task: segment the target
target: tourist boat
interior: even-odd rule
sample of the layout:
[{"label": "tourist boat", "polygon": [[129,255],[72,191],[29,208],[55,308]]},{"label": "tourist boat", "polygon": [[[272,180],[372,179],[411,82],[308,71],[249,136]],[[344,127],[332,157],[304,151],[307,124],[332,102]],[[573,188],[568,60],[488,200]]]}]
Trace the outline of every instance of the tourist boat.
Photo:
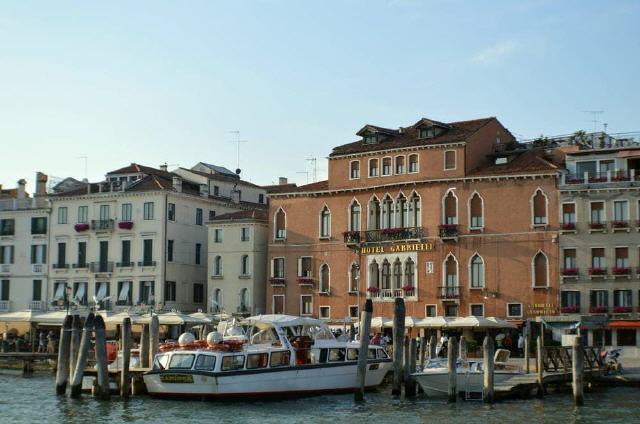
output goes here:
[{"label": "tourist boat", "polygon": [[[449,380],[448,369],[446,359],[435,359],[427,362],[422,371],[412,374],[426,395],[433,397],[445,396],[448,394]],[[482,393],[483,387],[484,372],[482,359],[479,360],[457,361],[456,368],[457,379],[456,382],[458,393],[464,393],[465,397],[474,396]],[[515,376],[523,373],[520,369],[512,368],[494,369],[494,384],[499,384]]]},{"label": "tourist boat", "polygon": [[[357,386],[357,362],[359,342],[337,341],[324,321],[311,318],[282,315],[264,315],[248,318],[241,323],[247,327],[246,340],[225,340],[220,333],[209,333],[207,340],[162,347],[160,352],[155,356],[152,369],[143,375],[148,393],[153,396],[175,396],[225,398],[237,397],[242,398],[277,396],[296,396],[353,391]],[[381,346],[369,346],[365,387],[372,388],[379,386],[392,365],[390,358]]]}]

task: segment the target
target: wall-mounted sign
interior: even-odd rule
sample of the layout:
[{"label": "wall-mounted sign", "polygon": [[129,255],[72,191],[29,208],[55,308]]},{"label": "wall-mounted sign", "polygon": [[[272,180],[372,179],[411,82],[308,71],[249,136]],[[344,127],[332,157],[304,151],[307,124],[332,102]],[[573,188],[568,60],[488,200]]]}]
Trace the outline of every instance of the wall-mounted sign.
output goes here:
[{"label": "wall-mounted sign", "polygon": [[543,316],[556,315],[558,312],[557,304],[537,303],[535,304],[529,304],[527,312],[529,316]]},{"label": "wall-mounted sign", "polygon": [[406,252],[429,251],[434,251],[434,243],[406,243],[404,244],[397,244],[385,245],[371,246],[361,247],[360,253],[365,255],[372,254],[378,254],[393,253]]}]

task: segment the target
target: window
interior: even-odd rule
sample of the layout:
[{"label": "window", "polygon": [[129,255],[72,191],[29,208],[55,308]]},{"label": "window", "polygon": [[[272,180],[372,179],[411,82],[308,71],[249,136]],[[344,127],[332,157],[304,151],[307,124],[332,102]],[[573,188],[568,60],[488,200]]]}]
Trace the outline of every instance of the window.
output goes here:
[{"label": "window", "polygon": [[624,201],[613,201],[614,211],[614,225],[626,224],[628,220],[628,201],[624,200]]},{"label": "window", "polygon": [[635,347],[637,342],[636,343],[636,338],[637,334],[635,329],[617,329],[617,346],[630,346]]},{"label": "window", "polygon": [[576,220],[575,203],[563,203],[562,206],[562,220],[563,224],[575,224]]},{"label": "window", "polygon": [[321,212],[320,217],[320,238],[330,238],[330,229],[331,215],[329,210],[327,206],[324,206]]},{"label": "window", "polygon": [[209,221],[211,221],[215,219],[216,213],[214,210],[210,210],[209,213]]},{"label": "window", "polygon": [[143,216],[144,220],[153,220],[154,218],[154,203],[152,202],[145,202],[143,206]]},{"label": "window", "polygon": [[[285,299],[284,295],[273,295],[272,300],[272,309],[274,314],[284,314],[285,312]],[[274,354],[275,353],[272,353],[272,359]]]},{"label": "window", "polygon": [[364,144],[376,144],[378,140],[377,135],[378,134],[368,134],[363,137]]},{"label": "window", "polygon": [[319,318],[322,319],[330,319],[330,306],[320,306],[319,309]]},{"label": "window", "polygon": [[300,312],[301,315],[312,315],[313,311],[313,296],[309,295],[301,295],[301,299]]},{"label": "window", "polygon": [[359,309],[357,305],[350,305],[349,308],[349,317],[353,319],[357,319],[359,315]]},{"label": "window", "polygon": [[395,174],[404,174],[405,172],[405,157],[403,156],[397,156],[395,159]]},{"label": "window", "polygon": [[258,203],[263,204],[264,202],[264,194],[260,193],[258,196]]},{"label": "window", "polygon": [[484,264],[483,260],[481,256],[476,254],[471,258],[470,265],[470,288],[480,288],[484,287]]},{"label": "window", "polygon": [[204,285],[200,283],[194,283],[193,288],[193,302],[199,304],[205,303],[204,302]]},{"label": "window", "polygon": [[64,300],[65,296],[65,291],[67,288],[66,282],[64,281],[59,281],[54,283],[54,289],[53,300],[58,301]]},{"label": "window", "polygon": [[282,257],[272,258],[271,276],[272,278],[276,278],[283,279],[285,275],[285,259]]},{"label": "window", "polygon": [[330,272],[328,264],[324,263],[320,268],[320,279],[319,292],[322,293],[328,293],[330,290]]},{"label": "window", "polygon": [[146,266],[150,266],[154,265],[153,262],[153,239],[144,239],[143,242],[143,265]]},{"label": "window", "polygon": [[380,202],[377,197],[373,196],[373,198],[369,202],[368,208],[369,214],[367,225],[369,230],[374,230],[381,229],[381,211]]},{"label": "window", "polygon": [[507,317],[517,318],[523,316],[522,311],[522,304],[518,303],[508,303],[507,306]]},{"label": "window", "polygon": [[369,162],[369,177],[377,177],[378,175],[378,159],[370,159]]},{"label": "window", "polygon": [[597,173],[597,162],[595,161],[584,161],[580,162],[576,162],[576,168],[577,176],[581,178],[582,178],[585,172],[588,172],[591,177],[595,176]]},{"label": "window", "polygon": [[381,268],[381,278],[382,290],[386,290],[391,288],[391,269],[390,264],[387,259],[384,259]]},{"label": "window", "polygon": [[615,161],[613,160],[602,160],[599,162],[600,168],[600,174],[604,177],[609,171],[613,173],[615,172]]},{"label": "window", "polygon": [[421,201],[420,197],[417,193],[413,193],[410,199],[409,204],[409,221],[408,226],[418,227],[421,223]]},{"label": "window", "polygon": [[100,281],[102,282],[96,282],[95,285],[95,297],[97,301],[98,299],[98,303],[102,303],[103,300],[108,296],[109,296],[110,292],[109,282],[105,281]]},{"label": "window", "polygon": [[0,281],[0,301],[9,301],[10,299],[10,280],[5,279]]},{"label": "window", "polygon": [[448,288],[453,288],[458,287],[458,264],[456,258],[450,253],[445,261],[445,286]]},{"label": "window", "polygon": [[170,221],[176,221],[176,208],[174,203],[168,203],[168,209],[167,214],[169,222]]},{"label": "window", "polygon": [[532,198],[533,214],[533,225],[547,225],[547,200],[546,195],[539,188],[535,193]]},{"label": "window", "polygon": [[223,230],[221,229],[215,229],[214,232],[214,242],[217,243],[221,243],[223,239]]},{"label": "window", "polygon": [[78,247],[77,268],[83,268],[87,267],[87,257],[86,253],[87,247],[87,243],[85,242],[78,242]]},{"label": "window", "polygon": [[286,239],[286,216],[284,210],[281,208],[279,208],[275,215],[274,219],[275,223],[275,233],[274,235],[275,239]]},{"label": "window", "polygon": [[14,235],[15,229],[15,220],[13,219],[1,219],[0,222],[0,236],[10,236]]},{"label": "window", "polygon": [[[632,290],[614,290],[614,307],[623,308],[632,308]],[[631,310],[627,311],[631,313]]]},{"label": "window", "polygon": [[546,255],[542,252],[538,252],[533,259],[533,287],[548,287],[548,261]]},{"label": "window", "polygon": [[563,249],[563,272],[577,270],[576,249]]},{"label": "window", "polygon": [[131,266],[131,240],[122,240],[122,254],[120,258],[122,267],[123,266]]},{"label": "window", "polygon": [[351,161],[350,164],[350,179],[359,179],[360,177],[360,162],[358,161]]},{"label": "window", "polygon": [[42,299],[42,280],[33,280],[32,285],[32,301],[41,301]]},{"label": "window", "polygon": [[213,190],[213,195],[215,196],[219,196],[220,194],[219,186],[214,185]]},{"label": "window", "polygon": [[73,301],[78,303],[81,305],[87,305],[87,282],[77,282],[73,284],[73,298],[72,296]]},{"label": "window", "polygon": [[132,305],[132,281],[118,281],[118,292],[117,305]]},{"label": "window", "polygon": [[241,260],[241,275],[243,276],[247,276],[251,274],[250,272],[249,265],[249,256],[245,254],[246,255],[242,255]]},{"label": "window", "polygon": [[414,261],[410,258],[408,258],[405,263],[405,287],[415,287],[415,265]]},{"label": "window", "polygon": [[67,207],[59,207],[58,210],[58,224],[67,224],[68,215],[68,211]]},{"label": "window", "polygon": [[456,167],[456,151],[452,150],[449,150],[444,152],[444,170],[454,170]]},{"label": "window", "polygon": [[435,136],[435,128],[433,127],[424,127],[419,129],[419,138],[431,138]]},{"label": "window", "polygon": [[215,367],[215,361],[216,357],[212,355],[204,355],[202,354],[197,357],[194,369],[199,370],[213,371]]},{"label": "window", "polygon": [[175,302],[176,300],[176,282],[174,281],[165,281],[164,294],[164,301],[167,302]]},{"label": "window", "polygon": [[31,248],[31,264],[45,264],[46,262],[46,245],[32,245]]},{"label": "window", "polygon": [[200,265],[201,263],[201,250],[202,245],[200,243],[196,243],[195,246],[195,265]]},{"label": "window", "polygon": [[173,262],[174,260],[174,240],[167,240],[167,261],[169,262]]},{"label": "window", "polygon": [[139,289],[140,289],[139,294],[140,303],[147,305],[153,305],[155,298],[154,294],[155,292],[155,285],[154,281],[141,281]]},{"label": "window", "polygon": [[34,235],[39,235],[46,234],[47,232],[47,218],[45,217],[34,217],[32,218],[31,219],[31,234]]},{"label": "window", "polygon": [[402,264],[399,258],[396,258],[393,265],[393,288],[396,289],[400,289],[402,286]]},{"label": "window", "polygon": [[195,223],[197,225],[203,225],[203,209],[201,208],[196,208]]},{"label": "window", "polygon": [[383,158],[382,161],[382,176],[387,176],[391,175],[391,158]]},{"label": "window", "polygon": [[474,193],[470,200],[469,204],[470,220],[470,228],[483,228],[483,201],[478,193]]},{"label": "window", "polygon": [[0,264],[13,264],[14,262],[14,246],[12,245],[6,245],[4,246],[0,246]]},{"label": "window", "polygon": [[215,256],[214,260],[213,269],[213,275],[216,276],[222,276],[222,257],[218,255],[219,256]]},{"label": "window", "polygon": [[431,304],[429,305],[425,305],[425,316],[428,317],[436,317],[437,315],[437,305]]},{"label": "window", "polygon": [[66,243],[62,242],[58,242],[60,243],[57,243],[57,250],[58,254],[57,259],[57,267],[60,268],[66,268]]},{"label": "window", "polygon": [[247,360],[246,369],[253,369],[266,368],[268,364],[268,353],[259,353],[255,354],[250,354],[247,356]]},{"label": "window", "polygon": [[484,316],[484,305],[482,304],[471,304],[470,307],[470,314],[471,316],[482,317]]},{"label": "window", "polygon": [[408,172],[411,173],[417,173],[418,171],[418,155],[416,154],[411,154],[410,156],[409,154],[408,165]]},{"label": "window", "polygon": [[122,203],[121,221],[125,221],[128,222],[132,221],[132,204],[130,203]]},{"label": "window", "polygon": [[628,248],[626,247],[615,247],[615,266],[618,272],[625,271],[629,269],[629,265]]},{"label": "window", "polygon": [[605,310],[595,311],[591,312],[605,312],[608,307],[608,290],[591,290],[590,297],[590,304],[591,308],[599,308]]},{"label": "window", "polygon": [[171,358],[169,365],[169,369],[190,369],[192,366],[196,355],[190,354],[174,354]]},{"label": "window", "polygon": [[241,241],[249,241],[250,239],[250,229],[247,227],[242,227],[241,230]]},{"label": "window", "polygon": [[394,206],[393,201],[389,195],[386,195],[382,202],[382,228],[384,229],[393,228],[394,224],[393,219]]},{"label": "window", "polygon": [[349,227],[350,231],[354,232],[356,231],[360,231],[360,207],[359,203],[355,200],[351,203],[350,208],[350,214]]},{"label": "window", "polygon": [[604,224],[606,219],[605,220],[605,215],[604,202],[591,202],[590,205],[591,224]]},{"label": "window", "polygon": [[88,206],[79,206],[78,209],[78,223],[88,223]]},{"label": "window", "polygon": [[110,205],[100,205],[99,208],[99,220],[102,221],[108,221],[110,218]]},{"label": "window", "polygon": [[444,211],[444,224],[449,225],[458,225],[457,210],[457,199],[452,190],[449,190],[445,197],[443,201]]},{"label": "window", "polygon": [[572,312],[580,312],[580,291],[561,291],[561,308],[567,308],[576,309]]},{"label": "window", "polygon": [[444,306],[445,312],[445,317],[457,317],[458,313],[458,306],[456,305],[446,305]]},{"label": "window", "polygon": [[212,307],[210,308],[212,312],[218,312],[222,310],[223,308],[223,298],[222,291],[220,288],[216,288],[215,290],[214,288],[214,293],[212,303]]},{"label": "window", "polygon": [[290,351],[280,351],[278,352],[272,352],[270,360],[270,367],[275,368],[275,367],[290,366]]},{"label": "window", "polygon": [[356,263],[352,263],[349,274],[349,292],[358,292],[359,271],[359,267]]},{"label": "window", "polygon": [[605,269],[606,267],[605,248],[591,248],[591,256],[592,258],[591,263],[592,269],[599,269],[597,270]]}]

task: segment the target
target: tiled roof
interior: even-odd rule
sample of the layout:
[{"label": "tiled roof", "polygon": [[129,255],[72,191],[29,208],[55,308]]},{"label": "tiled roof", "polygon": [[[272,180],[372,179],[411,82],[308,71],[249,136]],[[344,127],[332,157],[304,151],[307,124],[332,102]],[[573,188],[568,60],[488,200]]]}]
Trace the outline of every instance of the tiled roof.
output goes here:
[{"label": "tiled roof", "polygon": [[498,175],[511,174],[534,173],[550,172],[557,171],[559,167],[558,159],[548,155],[545,149],[532,149],[526,151],[511,159],[508,163],[499,165],[491,165],[472,171],[468,176],[477,176]]},{"label": "tiled roof", "polygon": [[[486,118],[466,121],[462,121],[445,124],[435,121],[431,121],[437,124],[450,127],[442,133],[432,138],[419,138],[419,128],[426,119],[422,119],[415,124],[411,126],[404,128],[400,131],[384,129],[389,138],[376,144],[366,144],[361,140],[347,144],[335,147],[329,157],[350,154],[416,146],[443,144],[464,141],[471,135],[488,123],[497,118],[494,117]],[[380,128],[369,125],[364,127],[363,130],[368,127],[373,128]]]},{"label": "tiled roof", "polygon": [[125,167],[109,172],[105,175],[122,174],[142,173],[144,174],[169,175],[172,173],[155,168],[137,164],[133,163]]},{"label": "tiled roof", "polygon": [[217,216],[212,219],[212,221],[235,220],[247,219],[262,220],[267,220],[267,214],[266,210],[246,210],[244,211],[240,211],[222,214]]},{"label": "tiled roof", "polygon": [[240,178],[232,177],[227,175],[210,173],[203,172],[185,168],[180,167],[180,169],[208,178],[208,179],[233,183],[239,183],[243,185],[258,188],[262,188],[262,187],[247,181],[239,179]]},{"label": "tiled roof", "polygon": [[296,191],[297,187],[298,186],[294,183],[289,183],[285,184],[281,184],[264,186],[262,188],[266,190],[268,194],[271,194],[284,193]]},{"label": "tiled roof", "polygon": [[13,188],[15,189],[0,189],[0,198],[5,199],[10,199],[17,198],[17,189]]},{"label": "tiled roof", "polygon": [[328,189],[328,180],[324,180],[316,182],[299,186],[293,183],[287,184],[270,186],[266,187],[268,193],[272,194],[291,193],[310,192],[326,190]]}]

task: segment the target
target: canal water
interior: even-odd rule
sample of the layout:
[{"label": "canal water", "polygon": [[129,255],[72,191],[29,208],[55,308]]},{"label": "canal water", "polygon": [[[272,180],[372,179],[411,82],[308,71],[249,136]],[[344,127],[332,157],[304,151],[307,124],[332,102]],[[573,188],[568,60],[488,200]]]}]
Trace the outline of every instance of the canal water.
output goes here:
[{"label": "canal water", "polygon": [[585,407],[574,409],[570,394],[556,394],[548,396],[543,400],[534,399],[502,402],[491,406],[476,401],[460,402],[454,405],[419,397],[415,400],[394,399],[390,394],[390,386],[366,395],[366,403],[355,404],[352,395],[334,395],[292,400],[253,402],[179,401],[155,400],[145,396],[123,402],[118,399],[110,402],[97,401],[87,396],[80,401],[54,395],[54,379],[49,375],[37,375],[29,379],[0,374],[0,423],[91,423],[147,423],[151,424],[214,423],[329,423],[333,424],[432,423],[497,423],[501,424],[550,423],[558,424],[581,423],[640,423],[640,390],[633,388],[608,388],[586,393]]}]

